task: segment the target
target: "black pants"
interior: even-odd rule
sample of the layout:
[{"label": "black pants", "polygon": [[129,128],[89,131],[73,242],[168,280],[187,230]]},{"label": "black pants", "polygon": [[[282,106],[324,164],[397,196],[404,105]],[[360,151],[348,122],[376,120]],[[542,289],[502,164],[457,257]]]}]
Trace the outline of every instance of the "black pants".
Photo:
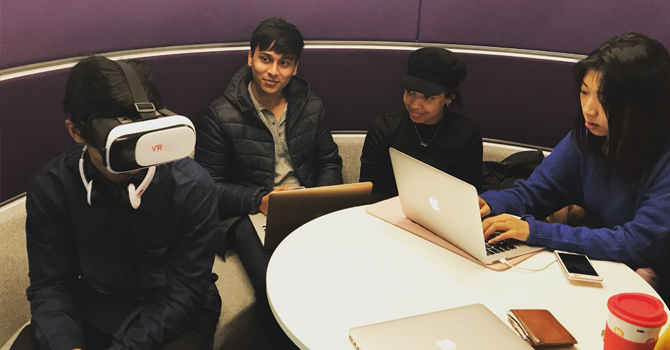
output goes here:
[{"label": "black pants", "polygon": [[256,303],[256,309],[259,317],[266,327],[268,335],[270,339],[276,349],[297,349],[297,346],[291,341],[278,324],[270,308],[266,290],[266,275],[267,269],[272,252],[264,250],[256,232],[248,216],[242,218],[240,222],[234,230],[236,245],[239,257],[255,291]]},{"label": "black pants", "polygon": [[[174,340],[158,348],[162,350],[212,350],[215,327],[216,322],[211,315],[206,312],[202,312],[196,324],[190,329],[186,331]],[[97,329],[85,321],[82,324],[82,335],[84,339],[84,350],[103,350],[108,349],[114,337],[105,333]],[[32,325],[26,325],[10,348],[10,350],[39,350],[39,344],[35,335],[35,331]],[[136,349],[139,350],[152,350],[150,349]]]}]

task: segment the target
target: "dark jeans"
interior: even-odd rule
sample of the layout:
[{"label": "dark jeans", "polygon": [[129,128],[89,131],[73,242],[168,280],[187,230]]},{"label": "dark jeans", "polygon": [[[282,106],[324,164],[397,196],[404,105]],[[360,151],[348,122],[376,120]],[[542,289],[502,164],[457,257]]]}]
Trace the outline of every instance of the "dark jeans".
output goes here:
[{"label": "dark jeans", "polygon": [[269,337],[276,349],[297,349],[297,346],[291,341],[278,324],[270,308],[266,290],[266,275],[267,269],[272,252],[264,250],[256,232],[248,216],[244,216],[234,230],[237,251],[244,268],[255,290],[256,304],[256,309],[259,317],[266,327]]},{"label": "dark jeans", "polygon": [[[216,320],[205,311],[200,314],[199,319],[193,327],[183,333],[176,339],[158,349],[165,350],[212,350]],[[103,350],[108,349],[114,337],[97,329],[85,321],[82,324],[82,333],[84,340],[84,350]],[[39,350],[39,344],[35,335],[35,331],[32,325],[26,325],[10,348],[10,350]]]}]

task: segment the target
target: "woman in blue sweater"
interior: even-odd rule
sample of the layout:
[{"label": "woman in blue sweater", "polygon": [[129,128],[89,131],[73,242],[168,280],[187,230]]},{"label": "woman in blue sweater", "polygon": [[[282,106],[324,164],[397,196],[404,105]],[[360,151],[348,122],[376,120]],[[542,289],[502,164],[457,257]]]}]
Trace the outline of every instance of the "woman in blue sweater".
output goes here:
[{"label": "woman in blue sweater", "polygon": [[[577,115],[573,129],[535,171],[527,181],[518,181],[513,189],[485,192],[480,199],[481,216],[491,215],[482,222],[485,237],[496,231],[505,232],[489,241],[494,242],[508,238],[514,238],[532,245],[583,253],[595,259],[623,262],[633,268],[652,267],[660,278],[660,294],[670,301],[670,142],[670,57],[666,48],[658,41],[637,33],[626,33],[614,37],[574,66],[576,89],[580,97],[581,108]],[[597,223],[596,228],[576,227],[539,221],[568,204],[575,204],[585,209]],[[520,221],[502,212],[522,216]]]}]

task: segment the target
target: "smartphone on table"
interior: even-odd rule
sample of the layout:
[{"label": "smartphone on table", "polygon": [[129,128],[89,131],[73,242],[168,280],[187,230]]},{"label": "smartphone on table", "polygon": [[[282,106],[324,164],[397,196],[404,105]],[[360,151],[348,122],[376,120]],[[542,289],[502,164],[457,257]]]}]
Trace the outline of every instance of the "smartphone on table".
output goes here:
[{"label": "smartphone on table", "polygon": [[555,256],[567,278],[571,280],[590,282],[600,282],[603,280],[601,276],[599,276],[586,255],[563,251],[555,250],[554,252]]}]

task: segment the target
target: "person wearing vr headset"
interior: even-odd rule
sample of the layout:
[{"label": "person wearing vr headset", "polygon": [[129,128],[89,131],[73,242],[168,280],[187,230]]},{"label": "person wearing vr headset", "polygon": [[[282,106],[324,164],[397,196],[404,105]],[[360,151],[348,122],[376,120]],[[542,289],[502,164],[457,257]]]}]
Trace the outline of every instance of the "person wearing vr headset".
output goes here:
[{"label": "person wearing vr headset", "polygon": [[24,328],[11,349],[93,350],[98,349],[212,349],[214,331],[220,312],[221,302],[212,269],[215,254],[214,245],[218,221],[217,198],[213,181],[207,172],[187,156],[193,149],[195,142],[194,127],[187,118],[173,115],[165,109],[148,67],[140,61],[115,62],[103,57],[93,56],[82,60],[72,68],[66,86],[64,108],[69,117],[65,123],[70,135],[79,144],[54,159],[37,172],[27,193],[26,208],[27,212],[26,231],[31,283],[26,292],[31,306],[31,324]]},{"label": "person wearing vr headset", "polygon": [[271,340],[277,347],[290,348],[294,346],[279,327],[269,307],[265,286],[266,270],[272,253],[264,250],[248,216],[260,212],[267,213],[269,192],[297,188],[342,184],[342,162],[327,123],[322,102],[310,89],[307,81],[295,76],[304,44],[302,35],[295,26],[279,18],[271,18],[261,22],[253,32],[247,64],[234,75],[223,95],[210,105],[201,122],[196,147],[195,158],[214,178],[219,195],[220,214],[226,215],[220,226],[222,236],[219,254],[224,256],[226,237],[234,236],[239,257],[255,289],[258,310],[267,326]]},{"label": "person wearing vr headset", "polygon": [[433,46],[416,50],[409,55],[407,73],[399,82],[404,91],[403,99],[405,108],[381,115],[374,120],[365,140],[361,158],[360,182],[373,181],[371,199],[372,203],[393,197],[398,195],[388,148],[392,147],[475,186],[479,192],[482,184],[482,163],[483,147],[481,135],[473,121],[454,112],[447,107],[451,104],[462,106],[462,99],[457,86],[466,78],[466,65],[454,52]]}]

